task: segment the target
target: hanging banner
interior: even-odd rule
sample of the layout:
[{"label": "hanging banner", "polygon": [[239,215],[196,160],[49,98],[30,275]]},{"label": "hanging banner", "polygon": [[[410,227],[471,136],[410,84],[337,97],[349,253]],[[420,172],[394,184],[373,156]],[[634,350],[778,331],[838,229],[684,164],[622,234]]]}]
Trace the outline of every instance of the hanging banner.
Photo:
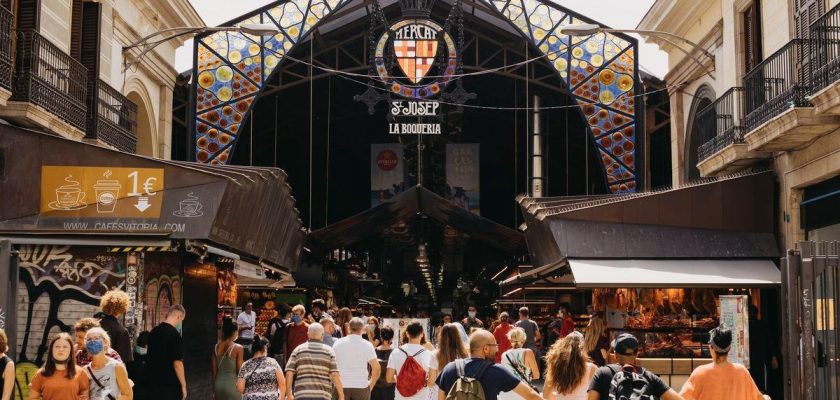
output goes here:
[{"label": "hanging banner", "polygon": [[448,144],[446,150],[446,179],[447,183],[445,197],[455,204],[476,214],[480,214],[480,179],[479,144]]},{"label": "hanging banner", "polygon": [[425,335],[427,341],[431,341],[430,330],[430,319],[426,318],[405,318],[401,319],[397,318],[384,318],[381,326],[389,326],[394,330],[395,336],[395,343],[401,343],[401,339],[406,328],[411,322],[419,322],[423,327]]},{"label": "hanging banner", "polygon": [[389,143],[385,144],[371,144],[371,207],[374,207],[386,201],[400,193],[405,189],[404,174],[404,162],[402,145],[398,143]]},{"label": "hanging banner", "polygon": [[733,363],[740,363],[749,369],[750,365],[749,354],[749,323],[748,306],[749,308],[748,296],[744,295],[724,295],[719,296],[720,302],[720,322],[733,331],[733,340],[732,347],[729,353],[729,361]]}]

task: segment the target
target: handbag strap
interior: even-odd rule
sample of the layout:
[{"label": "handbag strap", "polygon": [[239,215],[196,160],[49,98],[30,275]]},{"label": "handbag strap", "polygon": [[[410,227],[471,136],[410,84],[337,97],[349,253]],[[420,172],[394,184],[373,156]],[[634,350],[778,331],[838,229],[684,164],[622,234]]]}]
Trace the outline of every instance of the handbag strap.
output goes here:
[{"label": "handbag strap", "polygon": [[254,369],[248,376],[245,381],[246,381],[246,386],[249,382],[250,383],[251,378],[257,371],[262,364],[266,359],[268,357],[263,357],[257,364]]},{"label": "handbag strap", "polygon": [[[105,387],[94,374],[90,365],[89,363],[86,367],[88,371],[90,376],[94,381],[100,389],[105,389]],[[107,396],[109,400],[116,400],[114,396],[108,392]]]},{"label": "handbag strap", "polygon": [[509,352],[506,356],[506,357],[508,361],[514,369],[516,373],[521,379],[524,382],[533,389],[538,391],[539,392],[540,391],[536,389],[534,385],[532,385],[529,378],[525,376],[525,374],[521,371],[520,370],[518,363],[516,363],[510,358],[510,354]]}]

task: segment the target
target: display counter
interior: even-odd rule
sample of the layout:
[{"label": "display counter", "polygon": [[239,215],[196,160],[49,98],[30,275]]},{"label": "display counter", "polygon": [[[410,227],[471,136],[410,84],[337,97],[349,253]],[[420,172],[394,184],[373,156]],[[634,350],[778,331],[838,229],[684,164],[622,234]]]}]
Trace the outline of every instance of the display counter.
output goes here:
[{"label": "display counter", "polygon": [[667,384],[677,391],[679,391],[694,369],[702,365],[708,364],[712,362],[712,358],[644,358],[638,360],[638,365],[658,375]]}]

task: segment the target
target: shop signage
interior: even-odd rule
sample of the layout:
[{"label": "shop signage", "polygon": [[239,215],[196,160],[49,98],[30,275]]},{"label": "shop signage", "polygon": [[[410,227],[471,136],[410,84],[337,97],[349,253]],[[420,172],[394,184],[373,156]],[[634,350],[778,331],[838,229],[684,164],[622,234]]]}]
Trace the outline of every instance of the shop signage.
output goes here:
[{"label": "shop signage", "polygon": [[371,144],[371,174],[370,178],[371,184],[371,207],[374,207],[392,198],[402,192],[405,187],[403,155],[403,146],[399,143],[387,143],[385,144]]},{"label": "shop signage", "polygon": [[396,100],[391,102],[390,113],[392,120],[389,124],[389,134],[396,135],[410,134],[417,135],[424,134],[441,135],[441,127],[440,123],[423,123],[423,117],[437,117],[440,104],[436,101],[412,101]]},{"label": "shop signage", "polygon": [[401,338],[406,328],[410,323],[415,322],[419,322],[423,327],[425,335],[427,340],[431,340],[430,329],[430,319],[426,318],[405,318],[401,319],[397,318],[385,318],[383,321],[383,326],[387,326],[391,327],[394,331],[397,338]]},{"label": "shop signage", "polygon": [[363,95],[356,96],[356,100],[367,103],[369,113],[373,114],[375,105],[384,100],[388,105],[389,135],[438,135],[442,133],[441,121],[443,116],[442,104],[462,104],[476,95],[464,91],[459,80],[455,90],[450,93],[443,92],[455,79],[459,69],[458,48],[451,35],[436,22],[423,18],[407,18],[392,25],[379,38],[376,42],[371,42],[371,51],[374,55],[372,68],[375,72],[375,77],[385,88],[381,92],[372,87]]},{"label": "shop signage", "polygon": [[43,166],[41,172],[41,190],[40,211],[44,217],[75,218],[132,218],[155,219],[160,217],[163,202],[164,172],[163,168],[129,168],[107,167],[57,166]]},{"label": "shop signage", "polygon": [[749,369],[750,365],[749,350],[749,318],[748,309],[749,305],[748,296],[744,295],[724,295],[719,296],[720,302],[720,322],[733,331],[733,340],[732,347],[729,353],[729,361],[733,363],[740,363]]},{"label": "shop signage", "polygon": [[266,279],[263,267],[259,265],[254,264],[240,260],[236,260],[234,263],[234,273],[237,275],[258,279]]}]

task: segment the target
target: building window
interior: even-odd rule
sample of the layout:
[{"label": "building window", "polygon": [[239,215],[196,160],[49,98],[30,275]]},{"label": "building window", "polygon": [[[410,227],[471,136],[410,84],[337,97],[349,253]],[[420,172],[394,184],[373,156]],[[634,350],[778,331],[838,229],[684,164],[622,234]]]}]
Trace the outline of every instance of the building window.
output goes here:
[{"label": "building window", "polygon": [[[761,12],[760,4],[759,0],[757,0],[747,8],[742,14],[744,39],[744,73],[749,72],[761,62],[762,58]],[[803,0],[794,0],[798,2]]]},{"label": "building window", "polygon": [[699,162],[698,152],[699,148],[705,140],[699,132],[699,124],[698,122],[700,113],[714,102],[716,98],[714,91],[710,86],[703,84],[694,95],[694,99],[691,106],[688,121],[685,159],[687,163],[685,173],[686,178],[690,181],[701,177],[700,172],[697,166]]},{"label": "building window", "polygon": [[822,16],[825,11],[825,4],[824,0],[793,0],[794,4],[794,20],[795,38],[810,38],[810,25]]}]

